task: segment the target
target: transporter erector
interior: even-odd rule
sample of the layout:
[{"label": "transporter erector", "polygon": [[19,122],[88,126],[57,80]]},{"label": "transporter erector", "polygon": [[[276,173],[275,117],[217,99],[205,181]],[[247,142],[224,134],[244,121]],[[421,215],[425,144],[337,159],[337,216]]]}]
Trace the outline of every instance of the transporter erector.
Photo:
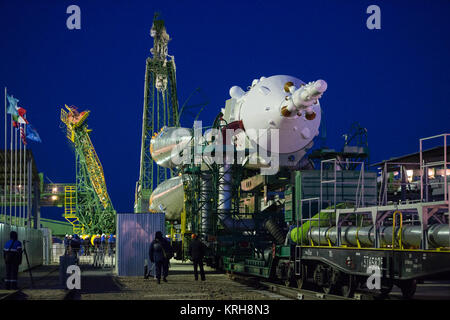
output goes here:
[{"label": "transporter erector", "polygon": [[[208,262],[211,266],[228,271],[284,281],[286,285],[302,288],[313,285],[326,293],[336,293],[350,298],[356,290],[368,289],[368,279],[375,272],[380,275],[380,286],[372,289],[385,295],[396,285],[401,288],[403,295],[408,298],[414,295],[417,281],[427,279],[448,279],[450,271],[450,248],[448,167],[447,134],[436,136],[428,139],[444,138],[444,146],[428,154],[422,147],[422,140],[416,163],[394,163],[386,161],[378,172],[362,161],[356,161],[359,148],[346,143],[344,151],[318,150],[320,163],[314,165],[310,152],[314,139],[319,133],[321,110],[319,101],[327,89],[327,82],[320,80],[306,83],[293,76],[278,75],[254,80],[247,90],[234,85],[229,92],[230,96],[210,128],[187,128],[165,127],[152,137],[150,150],[153,158],[159,166],[172,169],[177,175],[158,186],[150,197],[149,211],[164,211],[168,220],[180,223],[182,258],[187,258],[185,251],[192,233],[199,234],[209,247]],[[391,176],[400,173],[400,177],[392,194]],[[430,166],[442,175],[432,179],[427,175]],[[441,190],[432,194],[430,185],[440,184]],[[407,176],[406,171],[415,173]]]}]

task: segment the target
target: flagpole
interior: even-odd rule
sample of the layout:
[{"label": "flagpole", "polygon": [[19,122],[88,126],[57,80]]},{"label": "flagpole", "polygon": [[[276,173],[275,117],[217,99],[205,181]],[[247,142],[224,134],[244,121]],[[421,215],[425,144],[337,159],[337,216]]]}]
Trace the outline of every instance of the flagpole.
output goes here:
[{"label": "flagpole", "polygon": [[15,174],[14,194],[14,217],[15,225],[17,225],[17,130],[15,130],[15,152],[14,161],[15,163],[14,168]]},{"label": "flagpole", "polygon": [[22,146],[21,129],[21,125],[19,122],[19,137],[20,135],[19,144],[19,204],[18,211],[19,221],[19,225],[21,225],[22,207],[21,209],[22,203],[22,158]]},{"label": "flagpole", "polygon": [[[28,210],[28,205],[27,182],[28,178],[27,173],[27,165],[26,167],[27,159],[27,154],[26,150],[27,150],[26,146],[28,145],[24,144],[24,189],[24,210],[23,214],[24,218],[23,222],[25,227],[25,222],[26,214]],[[25,123],[24,126],[24,130],[25,142],[26,140],[26,131],[27,127]],[[26,203],[26,207],[25,205]]]},{"label": "flagpole", "polygon": [[19,138],[18,142],[19,146],[19,168],[18,179],[19,181],[18,186],[17,188],[19,192],[18,203],[18,222],[20,226],[21,216],[21,188],[22,182],[21,171],[22,157],[21,159],[22,153],[22,148],[20,136],[20,123],[19,125]]},{"label": "flagpole", "polygon": [[11,113],[11,117],[10,136],[10,189],[9,187],[10,194],[9,201],[10,209],[9,211],[10,215],[9,220],[9,224],[12,225],[12,172],[13,152],[13,124],[12,126],[13,120],[13,116]]},{"label": "flagpole", "polygon": [[6,183],[7,175],[7,167],[6,169],[7,163],[7,87],[5,87],[5,139],[4,158],[4,188],[3,207],[3,216],[5,224],[6,222],[6,191],[7,181]]},{"label": "flagpole", "polygon": [[27,205],[28,203],[27,212],[27,224],[28,228],[31,228],[31,221],[32,211],[31,213],[32,207],[30,202],[32,201],[32,192],[31,188],[32,184],[32,167],[31,156],[28,160],[27,165],[27,190],[27,196],[28,200]]},{"label": "flagpole", "polygon": [[[24,217],[25,207],[25,194],[24,190],[25,182],[25,167],[24,160],[23,162],[23,176],[21,172],[21,174],[23,178],[22,182],[21,192],[22,205],[21,208],[21,219],[23,215]],[[27,140],[22,140],[23,148],[22,147],[23,160],[25,159],[25,145],[24,141],[27,142],[25,141]],[[24,123],[24,129],[26,125]],[[22,138],[25,139],[27,138]],[[23,224],[23,219],[22,222]],[[22,133],[21,134],[22,136]]]}]

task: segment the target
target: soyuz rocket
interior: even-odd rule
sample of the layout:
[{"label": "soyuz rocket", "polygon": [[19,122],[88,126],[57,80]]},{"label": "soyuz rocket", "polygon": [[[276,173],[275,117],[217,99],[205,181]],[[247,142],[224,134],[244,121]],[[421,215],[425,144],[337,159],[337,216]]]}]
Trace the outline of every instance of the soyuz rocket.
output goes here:
[{"label": "soyuz rocket", "polygon": [[[321,110],[319,100],[328,87],[324,79],[306,83],[295,77],[284,75],[276,75],[269,77],[262,77],[253,81],[246,92],[238,86],[231,87],[229,91],[230,96],[221,112],[220,120],[225,129],[236,129],[231,141],[226,140],[225,144],[232,144],[235,150],[256,150],[247,155],[242,164],[253,169],[273,167],[276,158],[276,166],[297,169],[306,153],[312,147],[314,137],[318,135],[321,118]],[[191,147],[196,143],[192,129],[165,127],[152,137],[150,150],[152,158],[157,164],[166,168],[175,168],[183,165],[179,160],[180,150]],[[161,183],[153,192],[150,198],[149,209],[153,212],[165,212],[167,220],[179,220],[184,201],[183,176],[176,176]],[[277,135],[271,134],[265,132],[273,132],[275,128]]]}]

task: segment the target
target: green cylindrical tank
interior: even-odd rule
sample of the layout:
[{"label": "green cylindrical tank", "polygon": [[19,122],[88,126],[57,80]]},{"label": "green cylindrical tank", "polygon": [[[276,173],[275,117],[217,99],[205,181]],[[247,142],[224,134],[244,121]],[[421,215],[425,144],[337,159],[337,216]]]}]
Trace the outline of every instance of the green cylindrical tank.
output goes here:
[{"label": "green cylindrical tank", "polygon": [[[297,228],[292,229],[290,233],[292,241],[296,243],[301,243],[305,244],[308,243],[308,239],[307,235],[310,227],[315,227],[319,226],[319,220],[315,220],[313,221],[307,221]],[[317,219],[320,217],[320,226],[322,227],[330,225],[330,220],[335,218],[334,212],[321,212],[312,217],[313,219]]]},{"label": "green cylindrical tank", "polygon": [[[297,228],[291,229],[290,234],[291,240],[296,243],[300,243],[305,244],[309,243],[308,237],[307,237],[310,227],[319,227],[319,220],[314,220],[312,221],[307,221]],[[320,219],[320,227],[330,226],[330,220],[332,225],[334,225],[335,216],[335,212],[324,212],[322,211],[311,218],[313,219]],[[337,209],[347,208],[349,205],[345,203],[341,203],[336,206]],[[329,207],[325,209],[333,209],[333,207]]]}]

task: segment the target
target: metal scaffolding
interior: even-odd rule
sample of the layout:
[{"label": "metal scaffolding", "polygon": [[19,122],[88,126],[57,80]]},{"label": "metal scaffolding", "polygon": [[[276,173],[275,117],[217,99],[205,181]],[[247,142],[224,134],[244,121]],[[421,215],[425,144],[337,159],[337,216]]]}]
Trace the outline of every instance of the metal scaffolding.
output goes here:
[{"label": "metal scaffolding", "polygon": [[152,137],[155,132],[159,132],[164,126],[174,126],[178,125],[178,104],[176,87],[175,64],[174,57],[168,55],[168,42],[171,40],[166,31],[163,20],[157,20],[157,15],[155,15],[150,34],[154,39],[154,46],[150,51],[153,56],[146,59],[146,64],[142,132],[139,181],[136,183],[134,213],[149,212],[149,199],[153,189],[163,181],[170,178],[171,174],[170,170],[156,165],[151,157],[150,150],[150,142]]},{"label": "metal scaffolding", "polygon": [[[105,179],[102,166],[89,136],[92,130],[88,129],[86,120],[89,115],[89,111],[78,112],[75,107],[66,107],[68,111],[61,109],[61,119],[67,128],[67,137],[72,142],[75,149],[76,181],[76,189],[75,191],[69,187],[65,187],[65,217],[74,226],[74,233],[78,233],[84,231],[91,234],[96,233],[115,233],[115,227],[116,213],[113,207],[107,191]],[[75,192],[75,214],[73,211],[73,200]]]}]

